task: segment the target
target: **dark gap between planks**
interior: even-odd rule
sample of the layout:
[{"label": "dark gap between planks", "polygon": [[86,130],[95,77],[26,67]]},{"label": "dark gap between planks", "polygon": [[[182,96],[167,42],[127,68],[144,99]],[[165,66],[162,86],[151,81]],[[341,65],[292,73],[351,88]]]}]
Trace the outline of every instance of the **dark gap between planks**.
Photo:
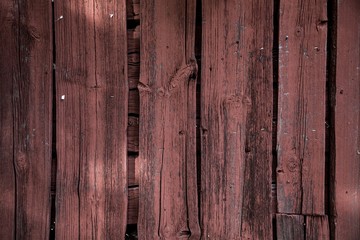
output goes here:
[{"label": "dark gap between planks", "polygon": [[[125,238],[127,240],[131,240],[138,239],[137,226],[137,224],[128,224],[126,229]],[[127,32],[136,28],[140,25],[140,20],[136,19],[129,19],[129,16],[127,19]],[[130,110],[134,107],[130,106],[131,102],[129,100],[128,102],[128,106],[129,110],[128,114],[128,118],[134,117],[139,118],[139,111],[138,106],[135,107],[138,109],[133,109],[136,111]],[[128,150],[128,157],[133,156],[131,157],[136,157],[138,156],[138,152]],[[138,99],[139,97],[139,92],[135,89],[129,89],[129,94],[133,93],[133,95],[134,93]],[[127,189],[134,189],[134,190],[140,186],[136,185],[132,185],[127,187],[129,188]],[[125,7],[129,8],[131,3],[130,4],[128,0],[127,2],[127,6]],[[129,144],[129,138],[127,138],[128,140],[128,146]],[[140,48],[136,50],[140,51]],[[129,160],[127,164],[129,165]],[[128,66],[129,68],[129,64],[128,62]],[[131,201],[130,198],[129,201]],[[129,210],[128,213],[129,215]]]},{"label": "dark gap between planks", "polygon": [[196,0],[196,6],[195,39],[195,55],[198,66],[197,80],[196,93],[196,115],[197,120],[196,137],[196,147],[197,155],[196,153],[197,181],[198,205],[198,216],[201,216],[201,203],[200,199],[201,189],[201,138],[200,134],[201,126],[201,70],[202,43],[202,0]]},{"label": "dark gap between planks", "polygon": [[335,190],[334,192],[335,170],[335,158],[336,154],[335,149],[335,114],[334,110],[335,104],[336,82],[336,49],[337,43],[336,41],[337,37],[336,33],[337,23],[337,0],[329,0],[327,7],[328,26],[327,43],[327,58],[326,69],[327,73],[326,90],[326,109],[325,130],[326,136],[325,140],[326,148],[326,160],[325,165],[326,169],[325,190],[325,203],[326,205],[325,212],[329,217],[330,239],[335,239],[335,211],[334,198]]},{"label": "dark gap between planks", "polygon": [[272,192],[273,210],[273,239],[277,239],[276,224],[277,203],[276,186],[276,179],[277,157],[277,126],[278,120],[277,122],[278,108],[278,87],[279,65],[279,28],[280,0],[274,0],[273,19],[273,113],[272,136],[272,184],[271,188]]},{"label": "dark gap between planks", "polygon": [[53,89],[52,104],[52,151],[51,174],[51,202],[50,219],[50,223],[49,240],[55,240],[55,224],[56,208],[55,204],[56,196],[56,176],[57,162],[56,139],[56,80],[55,76],[56,58],[56,51],[55,34],[55,30],[54,1],[51,4],[51,10],[52,30],[51,28],[52,34],[52,51],[53,57],[52,62],[53,60],[52,81],[52,91]]}]

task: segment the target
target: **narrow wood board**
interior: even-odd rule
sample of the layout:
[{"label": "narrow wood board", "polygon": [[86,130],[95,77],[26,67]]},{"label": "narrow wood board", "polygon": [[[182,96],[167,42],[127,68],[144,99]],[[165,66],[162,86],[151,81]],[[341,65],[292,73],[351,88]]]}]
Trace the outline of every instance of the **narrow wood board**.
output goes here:
[{"label": "narrow wood board", "polygon": [[306,240],[329,240],[330,238],[330,234],[328,218],[327,216],[306,216]]},{"label": "narrow wood board", "polygon": [[137,224],[138,220],[139,202],[139,188],[137,187],[133,187],[135,188],[129,188],[128,193],[128,203],[127,220],[127,224]]},{"label": "narrow wood board", "polygon": [[55,1],[56,68],[57,146],[58,161],[57,166],[56,219],[56,239],[123,239],[125,235],[127,216],[127,129],[128,107],[126,10],[125,0],[119,0],[110,2],[94,0],[86,1]]},{"label": "narrow wood board", "polygon": [[127,128],[128,138],[127,143],[128,147],[128,151],[133,152],[138,152],[139,148],[139,119],[140,118],[136,117],[129,116],[128,121],[128,130]]},{"label": "narrow wood board", "polygon": [[277,214],[276,217],[277,239],[280,240],[304,240],[305,238],[305,217],[302,215],[293,215]]},{"label": "narrow wood board", "polygon": [[195,23],[195,0],[185,1],[150,0],[141,2],[141,65],[140,82],[138,86],[140,93],[140,140],[139,149],[140,179],[138,235],[140,239],[168,239],[185,238],[198,239],[200,235],[198,220],[196,174],[196,100],[195,96],[197,67],[194,55]]},{"label": "narrow wood board", "polygon": [[273,1],[242,1],[228,0],[224,1],[206,0],[202,3],[203,28],[202,33],[201,121],[201,203],[200,207],[202,236],[207,239],[267,239],[272,233],[271,210],[271,145],[272,123],[272,87],[273,83],[272,68],[272,18]]},{"label": "narrow wood board", "polygon": [[360,103],[360,2],[356,0],[348,0],[346,1],[337,1],[337,19],[336,82],[336,94],[335,92],[336,104],[334,109],[335,117],[335,156],[335,178],[333,179],[334,187],[334,198],[335,216],[334,235],[335,239],[360,239]]},{"label": "narrow wood board", "polygon": [[0,104],[0,160],[1,164],[0,173],[0,220],[1,224],[0,233],[0,239],[45,239],[49,238],[50,200],[51,148],[51,140],[52,74],[51,7],[51,3],[39,0],[29,1],[1,1],[0,18],[1,37],[0,58],[0,73],[1,77],[0,88],[1,99]]},{"label": "narrow wood board", "polygon": [[289,1],[281,1],[280,7],[279,46],[279,84],[278,107],[277,148],[278,154],[277,177],[277,188],[278,212],[283,213],[310,214],[324,214],[325,208],[325,135],[326,57],[327,25],[327,12],[326,0],[322,0],[312,3],[306,0],[291,0]]}]

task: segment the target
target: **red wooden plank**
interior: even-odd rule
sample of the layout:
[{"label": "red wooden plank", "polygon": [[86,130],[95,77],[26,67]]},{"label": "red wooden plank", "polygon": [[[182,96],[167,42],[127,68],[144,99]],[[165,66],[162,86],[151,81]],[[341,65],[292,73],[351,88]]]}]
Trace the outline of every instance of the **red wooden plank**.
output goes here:
[{"label": "red wooden plank", "polygon": [[133,188],[129,188],[128,193],[128,198],[129,200],[128,205],[127,224],[137,224],[138,220],[139,202],[139,188],[137,187]]},{"label": "red wooden plank", "polygon": [[198,239],[200,235],[197,212],[196,159],[195,139],[196,127],[196,103],[195,99],[196,83],[195,78],[197,67],[194,58],[195,1],[181,1],[154,0],[141,2],[141,68],[139,88],[140,94],[140,135],[139,156],[140,170],[139,219],[138,223],[139,239],[171,239],[188,237]]},{"label": "red wooden plank", "polygon": [[51,142],[51,104],[52,82],[51,73],[52,69],[51,18],[51,3],[38,0],[18,2],[7,0],[0,4],[1,43],[0,52],[0,73],[2,77],[0,84],[1,99],[0,104],[0,128],[1,132],[0,143],[0,160],[1,164],[0,177],[0,220],[1,224],[0,233],[0,239],[47,239],[49,235],[50,203]]},{"label": "red wooden plank", "polygon": [[127,81],[127,46],[126,15],[125,0],[111,1],[55,1],[56,37],[56,68],[57,142],[58,161],[57,166],[56,225],[56,239],[123,239],[125,235],[127,208],[127,139],[126,135],[127,125],[128,86]]},{"label": "red wooden plank", "polygon": [[132,187],[140,185],[139,184],[139,173],[138,164],[139,166],[138,160],[136,157],[132,156],[128,156],[128,184],[129,188],[131,185]]},{"label": "red wooden plank", "polygon": [[328,240],[330,239],[330,235],[328,217],[326,216],[306,216],[306,240]]},{"label": "red wooden plank", "polygon": [[291,215],[278,214],[276,215],[277,229],[277,239],[280,240],[304,240],[305,238],[305,227],[304,216],[300,215]]},{"label": "red wooden plank", "polygon": [[336,84],[336,104],[334,109],[335,117],[335,168],[334,191],[335,223],[334,227],[335,235],[335,239],[360,239],[360,103],[360,2],[356,0],[347,0],[345,1],[337,1],[337,17]]},{"label": "red wooden plank", "polygon": [[326,0],[312,2],[305,0],[294,0],[290,1],[281,1],[280,8],[279,60],[278,136],[277,196],[278,200],[278,209],[280,213],[324,214],[325,166],[325,110],[326,56],[326,41],[327,31]]},{"label": "red wooden plank", "polygon": [[203,47],[201,93],[201,135],[202,139],[201,162],[201,227],[203,231],[203,236],[212,239],[267,239],[272,233],[270,191],[271,193],[271,143],[272,121],[272,15],[273,1],[241,1],[229,0],[225,1],[207,0],[203,3]]},{"label": "red wooden plank", "polygon": [[127,142],[128,147],[128,151],[134,152],[138,152],[139,144],[139,119],[136,117],[131,117],[131,115],[128,119],[128,127],[127,131],[128,137],[128,144]]},{"label": "red wooden plank", "polygon": [[1,33],[0,37],[1,41],[0,50],[0,74],[1,78],[0,85],[0,94],[1,98],[0,105],[0,161],[1,165],[0,170],[0,220],[1,224],[0,233],[0,239],[15,239],[16,224],[15,219],[16,206],[15,202],[16,196],[16,188],[13,152],[14,154],[14,132],[13,97],[13,85],[14,77],[19,78],[19,59],[15,56],[19,55],[18,23],[19,17],[19,11],[13,1],[3,1],[0,5],[0,23]]}]

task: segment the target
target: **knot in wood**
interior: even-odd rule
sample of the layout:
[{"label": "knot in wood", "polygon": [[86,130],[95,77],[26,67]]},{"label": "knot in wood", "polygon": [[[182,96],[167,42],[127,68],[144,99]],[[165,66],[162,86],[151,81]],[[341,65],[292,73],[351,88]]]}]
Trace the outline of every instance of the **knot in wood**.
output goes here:
[{"label": "knot in wood", "polygon": [[288,162],[286,166],[287,166],[287,168],[290,172],[294,172],[297,171],[298,167],[298,163],[294,160],[296,159],[291,158],[289,162]]},{"label": "knot in wood", "polygon": [[195,60],[191,60],[189,63],[184,66],[181,67],[170,80],[166,89],[170,92],[174,90],[181,82],[189,80],[192,78],[194,78],[194,74],[196,77],[197,71],[197,65]]},{"label": "knot in wood", "polygon": [[146,84],[145,84],[141,82],[139,82],[137,86],[137,87],[139,91],[139,93],[150,92],[152,92],[151,88]]}]

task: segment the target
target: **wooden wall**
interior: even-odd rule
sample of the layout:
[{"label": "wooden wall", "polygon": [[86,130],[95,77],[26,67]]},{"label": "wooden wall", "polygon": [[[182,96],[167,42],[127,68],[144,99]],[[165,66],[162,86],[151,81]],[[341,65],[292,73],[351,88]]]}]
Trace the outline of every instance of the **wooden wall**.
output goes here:
[{"label": "wooden wall", "polygon": [[224,239],[360,239],[360,2],[356,0],[330,1],[288,0],[221,1],[211,0],[179,0],[53,1],[27,1],[5,0],[0,3],[1,44],[0,49],[0,184],[0,239]]}]

